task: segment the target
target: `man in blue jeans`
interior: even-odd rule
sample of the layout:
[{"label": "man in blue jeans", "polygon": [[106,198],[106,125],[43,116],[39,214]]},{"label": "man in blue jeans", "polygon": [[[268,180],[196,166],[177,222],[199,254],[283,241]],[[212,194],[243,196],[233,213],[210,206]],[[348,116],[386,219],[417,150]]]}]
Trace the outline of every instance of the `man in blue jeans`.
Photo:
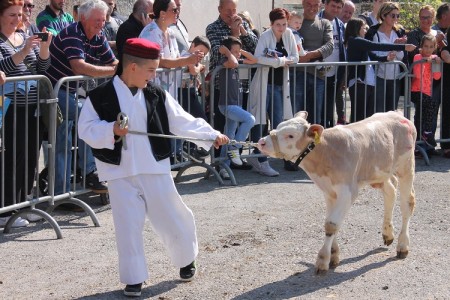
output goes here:
[{"label": "man in blue jeans", "polygon": [[[299,56],[299,62],[301,63],[321,61],[332,54],[334,45],[332,25],[328,20],[317,17],[322,0],[303,0],[302,3],[304,10],[304,17],[303,24],[299,31],[300,35],[304,38],[304,48],[307,53],[305,56]],[[299,68],[299,73],[296,79],[297,99],[295,100],[305,103],[305,108],[308,113],[308,121],[312,123],[322,123],[322,116],[324,100],[325,86],[324,77],[326,73],[325,70],[321,70],[314,67],[307,67],[305,73],[303,68]]]},{"label": "man in blue jeans", "polygon": [[[105,37],[100,34],[105,22],[108,8],[102,0],[89,0],[80,5],[78,11],[80,21],[72,24],[61,31],[54,39],[50,49],[52,64],[45,73],[54,84],[63,77],[78,75],[85,75],[95,77],[105,77],[114,75],[117,63],[118,63]],[[70,190],[70,183],[72,160],[72,129],[80,108],[80,104],[76,98],[76,82],[61,85],[58,95],[59,104],[64,116],[64,121],[57,129],[56,135],[55,156],[55,194],[60,194]],[[105,185],[99,181],[96,171],[95,162],[90,148],[82,141],[78,140],[79,164],[84,171],[87,187],[95,191],[103,191],[107,189]]]}]

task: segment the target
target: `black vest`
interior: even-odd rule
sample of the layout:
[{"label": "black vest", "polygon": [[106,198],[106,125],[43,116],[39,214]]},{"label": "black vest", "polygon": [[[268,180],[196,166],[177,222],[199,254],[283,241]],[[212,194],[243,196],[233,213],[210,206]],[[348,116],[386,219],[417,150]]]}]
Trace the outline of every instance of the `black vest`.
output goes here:
[{"label": "black vest", "polygon": [[[165,107],[165,102],[166,98],[164,90],[151,83],[143,90],[146,102],[147,114],[147,132],[157,134],[163,134],[167,135],[171,134],[169,130],[169,124],[167,114]],[[113,79],[89,92],[89,97],[94,108],[101,120],[112,122],[117,120],[117,116],[121,111],[117,94],[113,85]],[[103,162],[118,165],[120,165],[121,157],[122,141],[116,143],[113,150],[107,149],[96,149],[92,148],[93,156]],[[158,161],[170,157],[171,153],[170,141],[166,138],[153,137],[149,137],[149,141],[155,158]],[[119,137],[115,136],[116,141]]]}]

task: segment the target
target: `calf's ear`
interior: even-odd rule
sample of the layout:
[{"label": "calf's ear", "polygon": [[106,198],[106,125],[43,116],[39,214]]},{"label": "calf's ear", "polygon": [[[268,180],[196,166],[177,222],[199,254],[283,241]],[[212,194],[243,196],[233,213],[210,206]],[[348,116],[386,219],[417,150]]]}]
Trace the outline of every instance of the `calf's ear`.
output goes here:
[{"label": "calf's ear", "polygon": [[308,112],[306,111],[301,111],[297,112],[294,116],[294,118],[302,118],[306,120],[308,116]]},{"label": "calf's ear", "polygon": [[[320,138],[324,129],[321,125],[315,124],[314,124],[310,126],[306,133],[307,136],[314,139],[319,138]],[[315,141],[317,143],[321,141]]]}]

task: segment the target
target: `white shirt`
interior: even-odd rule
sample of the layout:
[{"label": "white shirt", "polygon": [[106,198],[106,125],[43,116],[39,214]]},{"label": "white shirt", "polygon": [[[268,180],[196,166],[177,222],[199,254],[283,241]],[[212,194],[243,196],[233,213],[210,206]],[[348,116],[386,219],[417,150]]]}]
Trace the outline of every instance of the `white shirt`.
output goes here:
[{"label": "white shirt", "polygon": [[[398,78],[400,74],[400,68],[398,64],[391,63],[387,62],[379,65],[378,67],[377,76],[381,78],[384,78],[389,80],[393,80]],[[374,42],[387,43],[393,44],[398,37],[398,36],[394,30],[391,30],[390,36],[388,36],[384,33],[380,31],[377,31],[373,39]],[[395,51],[396,55],[395,60],[401,61],[404,56],[404,51]],[[375,51],[373,52],[379,56],[387,56],[390,51]]]},{"label": "white shirt", "polygon": [[[333,40],[334,44],[333,51],[331,55],[323,59],[324,62],[339,62],[339,40],[338,25],[336,19],[329,23],[331,23],[333,30]],[[326,74],[327,78],[335,75],[336,71],[336,66],[331,66]]]},{"label": "white shirt", "polygon": [[[154,157],[148,137],[144,135],[126,134],[127,151],[122,146],[120,166],[106,163],[95,159],[100,181],[111,180],[144,174],[165,174],[170,173],[170,159],[166,159],[158,161]],[[166,92],[165,107],[167,111],[170,132],[177,135],[203,139],[211,141],[194,141],[198,146],[209,149],[215,139],[220,133],[212,128],[204,119],[197,119],[183,110],[176,100]],[[114,122],[108,122],[100,119],[88,96],[79,117],[78,128],[80,138],[93,148],[102,149],[102,148],[113,149],[115,143],[113,129]],[[144,95],[140,88],[134,96],[119,76],[115,76],[112,81],[119,100],[121,111],[129,117],[128,130],[147,132],[147,110]]]},{"label": "white shirt", "polygon": [[[161,50],[159,55],[163,58],[179,58],[180,54],[177,42],[175,37],[171,28],[167,28],[168,39],[166,40],[163,32],[158,26],[156,22],[152,22],[145,26],[140,34],[139,38],[144,38],[153,42],[159,44]],[[159,72],[154,82],[159,85],[164,89],[170,93],[173,97],[177,99],[177,87],[179,87],[181,83],[181,71],[176,72],[172,71],[168,72]]]}]

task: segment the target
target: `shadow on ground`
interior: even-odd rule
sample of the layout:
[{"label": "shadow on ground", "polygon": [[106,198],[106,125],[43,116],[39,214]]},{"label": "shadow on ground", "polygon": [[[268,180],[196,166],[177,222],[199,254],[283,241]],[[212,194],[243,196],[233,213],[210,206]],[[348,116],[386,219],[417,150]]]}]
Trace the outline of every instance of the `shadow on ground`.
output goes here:
[{"label": "shadow on ground", "polygon": [[[323,289],[328,289],[333,286],[336,286],[344,282],[352,280],[372,270],[383,267],[389,263],[396,260],[393,256],[383,261],[373,263],[352,271],[340,273],[335,270],[329,270],[327,274],[323,275],[316,275],[315,269],[314,265],[303,262],[298,263],[308,267],[305,271],[296,273],[282,280],[262,286],[238,296],[232,298],[233,300],[256,299],[289,299],[307,295]],[[357,257],[346,259],[341,261],[340,266],[356,262],[364,259],[369,256],[378,254],[389,249],[380,247]]]}]

